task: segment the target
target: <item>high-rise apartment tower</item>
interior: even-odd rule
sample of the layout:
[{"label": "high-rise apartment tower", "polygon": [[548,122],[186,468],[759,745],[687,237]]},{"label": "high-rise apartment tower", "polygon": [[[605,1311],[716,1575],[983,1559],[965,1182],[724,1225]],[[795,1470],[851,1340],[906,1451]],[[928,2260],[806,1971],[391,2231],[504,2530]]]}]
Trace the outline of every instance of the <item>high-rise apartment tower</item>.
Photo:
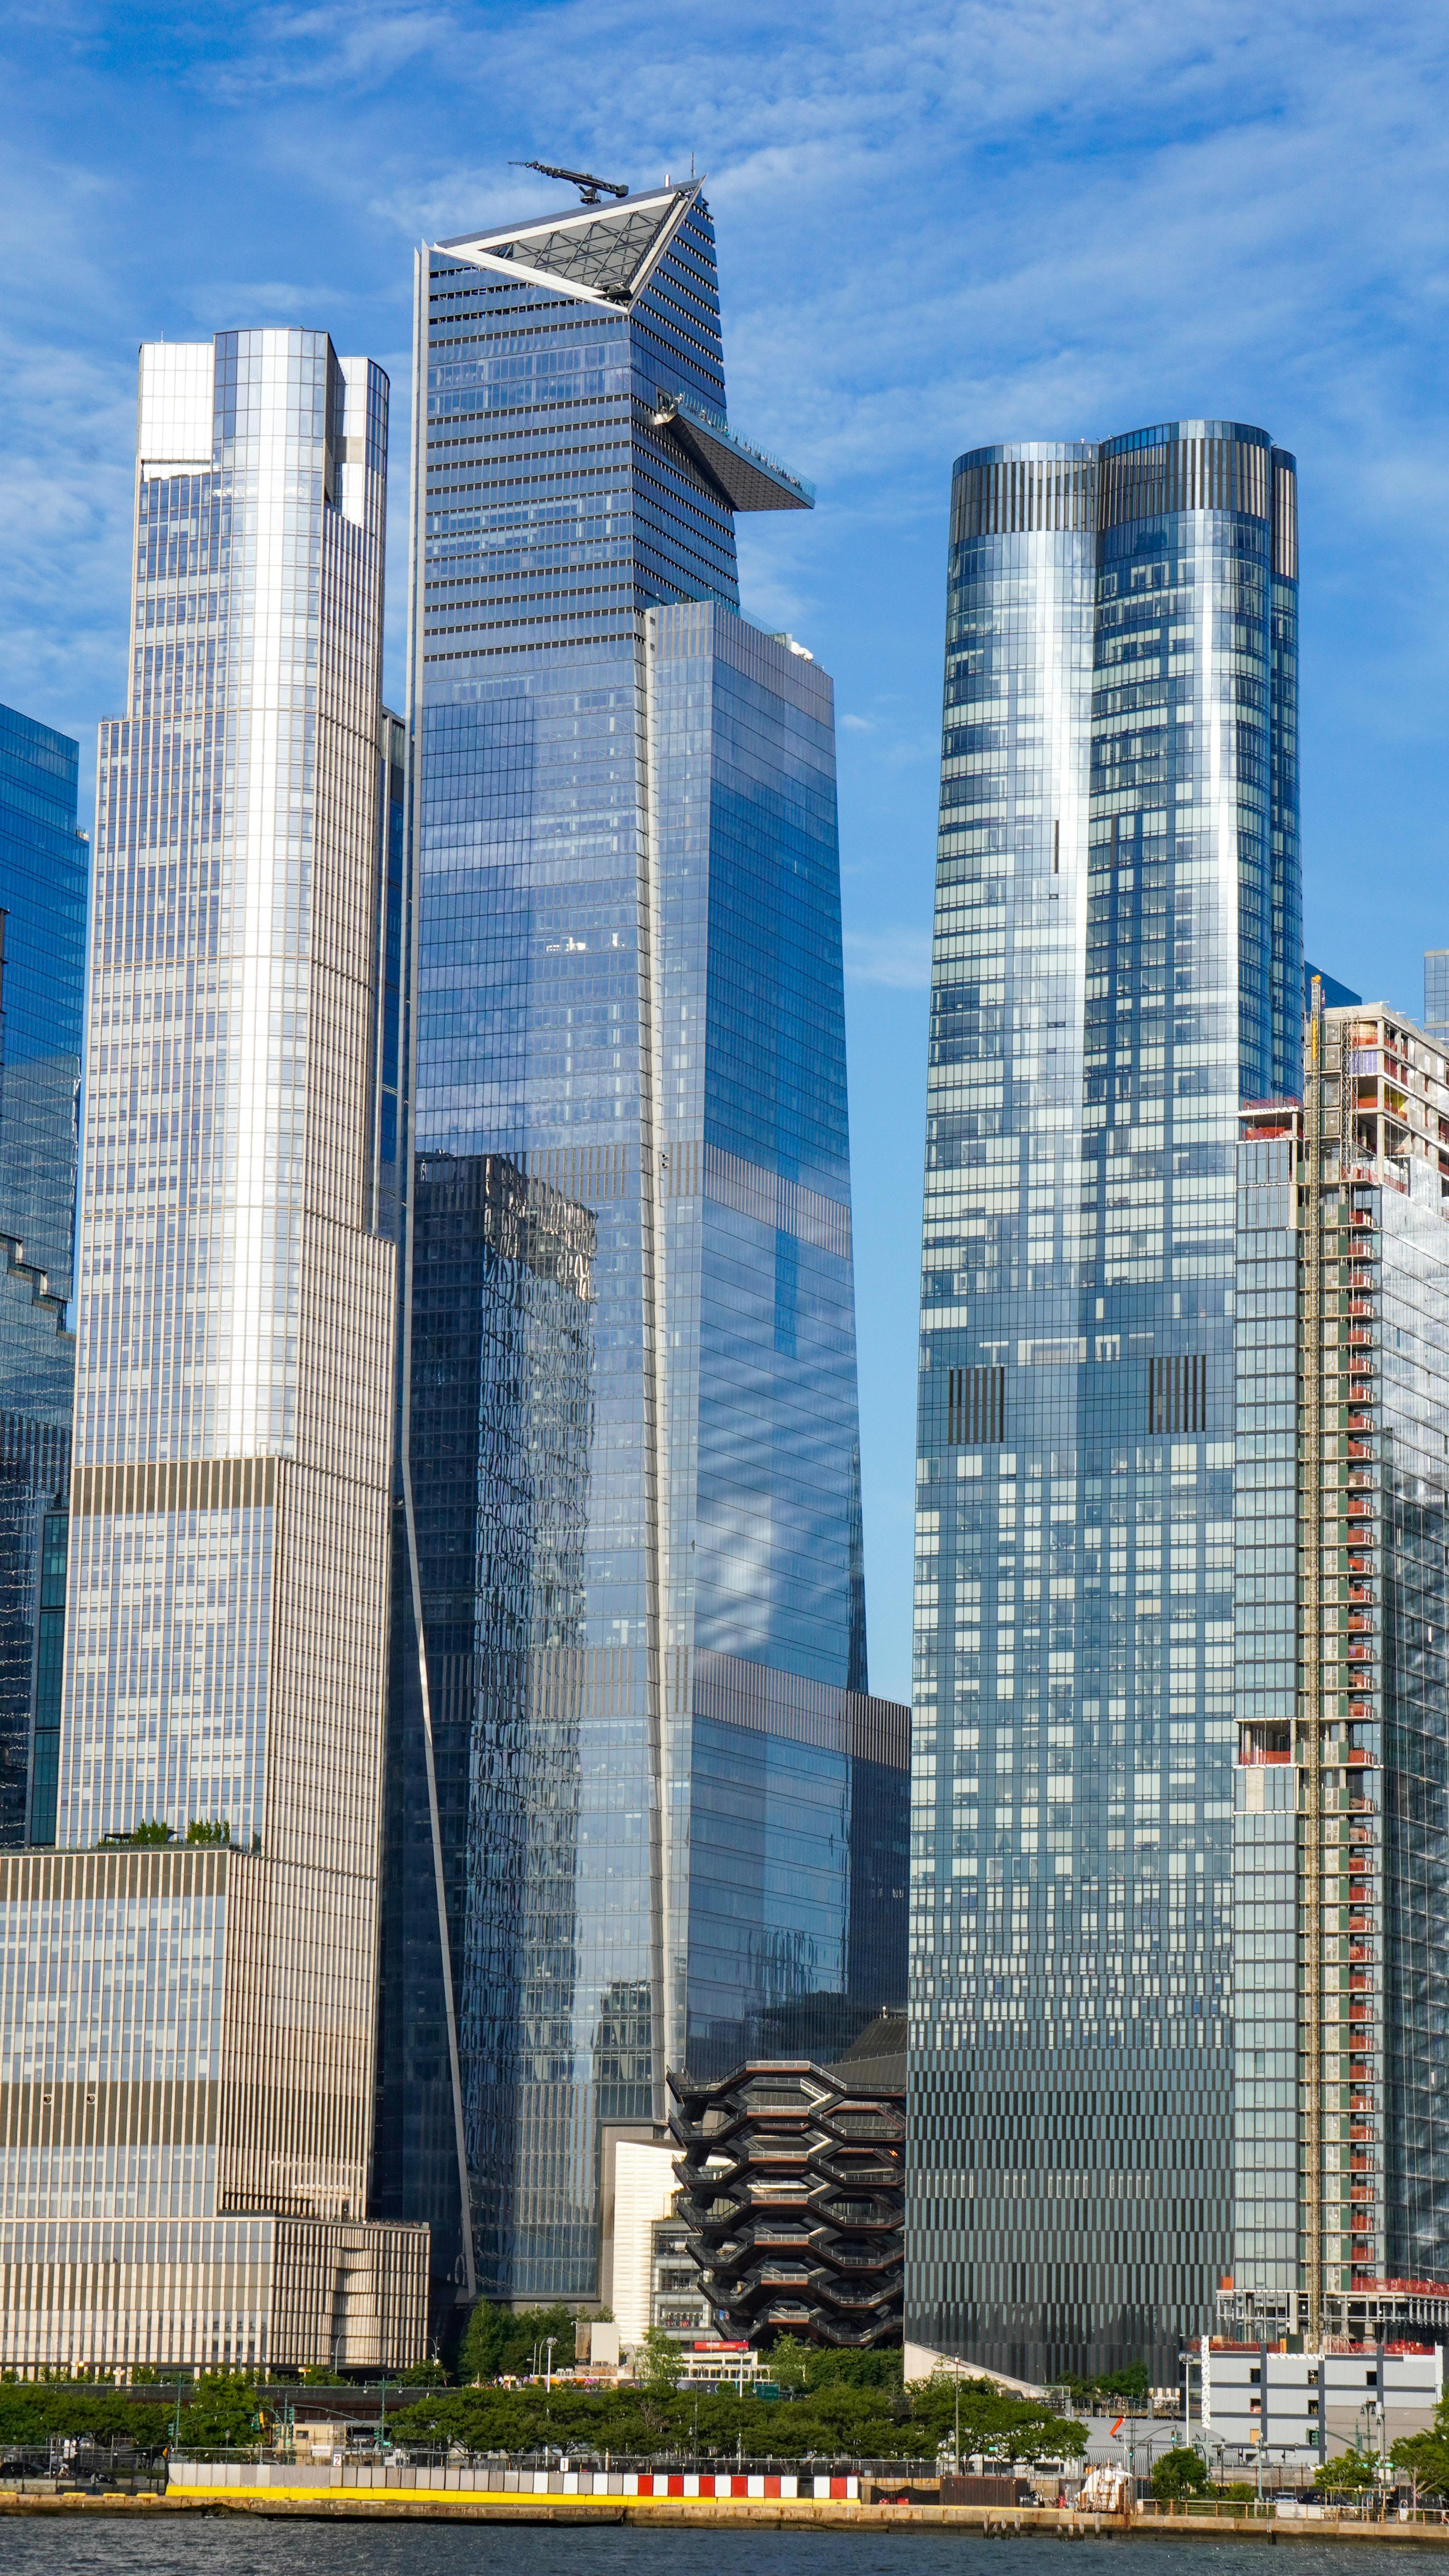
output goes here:
[{"label": "high-rise apartment tower", "polygon": [[[75,1352],[65,1310],[71,1293],[76,1172],[76,1108],[83,1009],[87,844],[76,828],[78,744],[16,711],[0,707],[0,1846],[52,1839],[54,1812],[58,1658],[51,1650],[43,1608],[42,1553],[48,1567],[57,1543],[45,1525],[68,1495]],[[32,1709],[37,1700],[41,1731],[32,1748]]]},{"label": "high-rise apartment tower", "polygon": [[379,2180],[388,2207],[432,2217],[441,2293],[594,2297],[614,2138],[664,2136],[667,2068],[716,2074],[777,2041],[829,2056],[904,1980],[905,1714],[866,1697],[832,685],[808,653],[739,616],[734,514],[808,507],[810,491],[727,425],[712,223],[698,182],[464,235],[425,251],[418,268],[412,659],[416,900],[416,1181],[409,1254],[408,1563],[397,1597]]},{"label": "high-rise apartment tower", "polygon": [[1237,2160],[1232,2278],[1219,2306],[1241,2334],[1340,2339],[1449,2330],[1449,2146],[1440,2039],[1449,1998],[1446,1640],[1449,1609],[1449,1054],[1403,1016],[1377,1003],[1314,1013],[1306,1038],[1303,1098],[1245,1110],[1239,1160],[1237,1766],[1235,1777]]},{"label": "high-rise apartment tower", "polygon": [[1231,1925],[1234,1163],[1238,1102],[1297,1087],[1302,980],[1297,826],[1295,469],[1258,428],[1188,420],[1102,442],[983,447],[960,458],[953,479],[928,1101],[920,1366],[912,1887],[911,2185],[907,2225],[906,2335],[1036,2379],[1148,2356],[1156,2379],[1175,2375],[1179,2335],[1208,2323],[1231,2234]]},{"label": "high-rise apartment tower", "polygon": [[325,333],[277,329],[141,351],[129,714],[100,728],[77,1289],[78,1357],[56,1851],[0,1858],[0,2353],[6,2363],[388,2364],[422,2353],[425,2231],[366,2223],[374,2097],[378,1855],[385,1711],[396,1244],[378,1222],[380,654],[388,387],[371,361],[337,358]]}]

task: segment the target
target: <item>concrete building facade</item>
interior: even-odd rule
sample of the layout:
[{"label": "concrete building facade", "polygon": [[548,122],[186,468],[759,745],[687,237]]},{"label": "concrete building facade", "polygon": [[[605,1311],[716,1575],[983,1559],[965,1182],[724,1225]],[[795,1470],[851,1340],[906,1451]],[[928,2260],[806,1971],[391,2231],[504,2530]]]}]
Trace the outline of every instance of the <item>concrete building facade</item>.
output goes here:
[{"label": "concrete building facade", "polygon": [[1238,2331],[1337,2339],[1449,2329],[1449,2128],[1443,2098],[1441,2033],[1449,1997],[1449,1714],[1449,1567],[1449,1055],[1403,1015],[1371,1003],[1315,1013],[1308,1023],[1303,1099],[1258,1104],[1243,1112],[1239,1167],[1234,1911],[1236,2023],[1234,2256],[1219,2308]]}]

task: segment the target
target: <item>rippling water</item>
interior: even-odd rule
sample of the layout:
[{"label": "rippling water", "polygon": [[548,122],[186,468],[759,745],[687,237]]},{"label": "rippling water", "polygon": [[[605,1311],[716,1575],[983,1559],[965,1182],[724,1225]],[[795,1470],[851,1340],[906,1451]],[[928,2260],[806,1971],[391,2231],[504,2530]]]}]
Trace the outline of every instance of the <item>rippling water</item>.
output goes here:
[{"label": "rippling water", "polygon": [[[8,2576],[173,2576],[332,2576],[989,2576],[1107,2576],[1108,2561],[1123,2576],[1121,2540],[996,2539],[936,2532],[759,2532],[520,2527],[304,2523],[199,2515],[140,2523],[104,2515],[53,2520],[7,2519],[0,2525],[0,2569]],[[1133,2539],[1129,2544],[1132,2576],[1238,2576],[1265,2576],[1264,2542]],[[1292,2540],[1272,2563],[1279,2576],[1368,2576],[1385,2563],[1369,2545]],[[1449,2556],[1439,2548],[1397,2545],[1389,2563],[1398,2570],[1449,2569]]]}]

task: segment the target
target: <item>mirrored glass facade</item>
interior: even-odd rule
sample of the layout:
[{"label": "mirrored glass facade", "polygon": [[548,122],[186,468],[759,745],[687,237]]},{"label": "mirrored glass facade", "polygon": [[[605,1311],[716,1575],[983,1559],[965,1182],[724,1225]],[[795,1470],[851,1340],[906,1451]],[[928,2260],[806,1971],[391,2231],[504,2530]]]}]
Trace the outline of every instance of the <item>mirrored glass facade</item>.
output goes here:
[{"label": "mirrored glass facade", "polygon": [[712,221],[695,185],[435,246],[420,267],[413,666],[417,1191],[410,1248],[407,1567],[398,1571],[380,2170],[386,2206],[433,2218],[440,2295],[478,2286],[520,2299],[596,2294],[601,2130],[663,2131],[666,2066],[730,2064],[767,2028],[814,2015],[835,2035],[902,1987],[905,1728],[866,1693],[832,686],[809,656],[739,618],[733,511],[809,505],[807,489],[727,430]]},{"label": "mirrored glass facade", "polygon": [[[377,1875],[386,1676],[397,1252],[377,1223],[380,659],[388,383],[369,360],[338,359],[326,334],[294,329],[142,349],[128,714],[100,728],[79,1227],[75,1442],[65,1574],[65,1632],[54,1853],[24,1855],[1,1874],[0,2358],[24,2362],[402,2360],[420,2355],[427,2250],[420,2231],[366,2226],[373,2121]],[[297,2221],[259,2230],[260,2272],[231,2218]]]},{"label": "mirrored glass facade", "polygon": [[1294,462],[1252,427],[1185,421],[1106,442],[981,448],[958,461],[953,487],[928,1104],[922,1299],[912,1844],[912,2190],[908,2200],[906,2332],[916,2340],[1039,2380],[1147,2356],[1154,2380],[1174,2378],[1179,2336],[1206,2325],[1230,2245],[1234,1163],[1239,1100],[1297,1086],[1301,983],[1296,766],[1296,534]]},{"label": "mirrored glass facade", "polygon": [[[47,1510],[68,1487],[75,1352],[65,1313],[71,1292],[76,1171],[76,1107],[83,1008],[87,845],[76,824],[79,747],[73,740],[11,709],[0,707],[0,1846],[27,1840],[27,1775],[38,1626],[42,1526]],[[53,1768],[28,1832],[44,1839],[54,1800]]]}]

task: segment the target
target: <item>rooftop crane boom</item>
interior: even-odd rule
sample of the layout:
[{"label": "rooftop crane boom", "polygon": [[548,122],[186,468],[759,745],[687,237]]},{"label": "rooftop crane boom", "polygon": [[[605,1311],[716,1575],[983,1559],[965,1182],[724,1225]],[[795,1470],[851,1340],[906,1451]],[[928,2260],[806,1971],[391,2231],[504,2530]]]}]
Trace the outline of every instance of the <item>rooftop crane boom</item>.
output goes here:
[{"label": "rooftop crane boom", "polygon": [[513,160],[509,166],[526,168],[545,175],[569,182],[578,187],[584,205],[599,205],[602,191],[621,201],[629,195],[628,187],[599,178],[593,175],[542,163],[536,160]]}]

